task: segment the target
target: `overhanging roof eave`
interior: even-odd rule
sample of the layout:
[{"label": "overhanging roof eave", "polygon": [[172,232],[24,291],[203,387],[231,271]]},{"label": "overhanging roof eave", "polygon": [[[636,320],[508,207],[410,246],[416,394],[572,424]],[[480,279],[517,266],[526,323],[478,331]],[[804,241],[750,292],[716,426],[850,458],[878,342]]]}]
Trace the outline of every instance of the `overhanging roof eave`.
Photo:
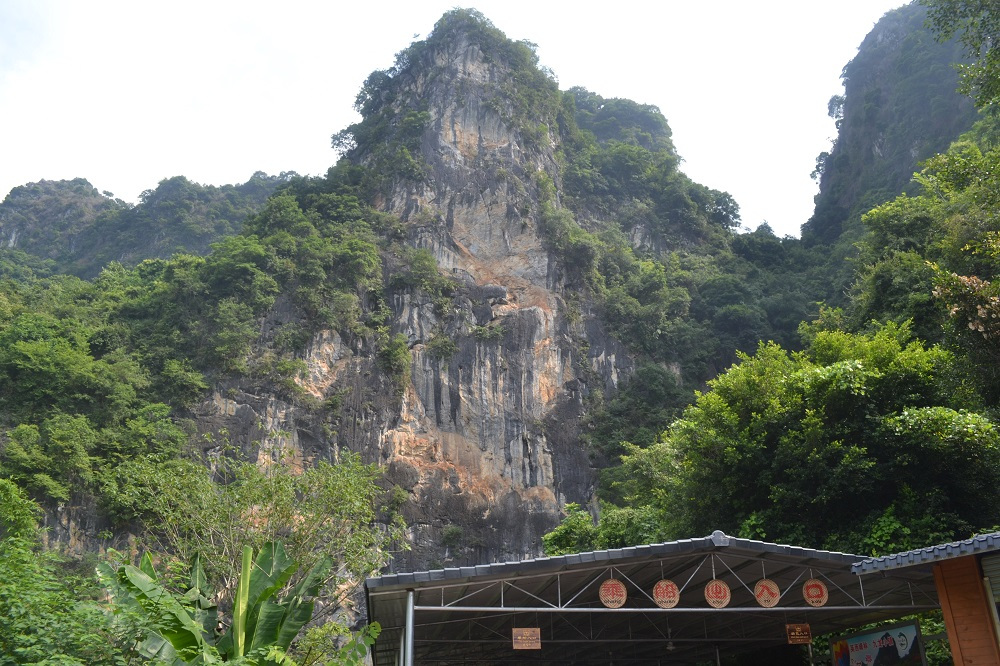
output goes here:
[{"label": "overhanging roof eave", "polygon": [[951,559],[995,551],[1000,551],[1000,531],[986,534],[978,535],[966,540],[951,542],[875,558],[867,558],[855,563],[852,567],[852,573],[859,575],[895,570],[918,566],[928,567],[938,562]]}]

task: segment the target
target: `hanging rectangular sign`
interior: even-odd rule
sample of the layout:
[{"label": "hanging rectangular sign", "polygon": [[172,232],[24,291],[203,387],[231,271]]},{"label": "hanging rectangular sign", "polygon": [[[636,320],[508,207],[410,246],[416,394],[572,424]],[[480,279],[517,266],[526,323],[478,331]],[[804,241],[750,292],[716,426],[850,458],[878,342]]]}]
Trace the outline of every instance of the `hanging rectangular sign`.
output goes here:
[{"label": "hanging rectangular sign", "polygon": [[786,624],[786,629],[788,644],[808,644],[812,641],[810,624],[804,623],[802,624]]},{"label": "hanging rectangular sign", "polygon": [[513,649],[517,650],[534,649],[536,650],[541,649],[540,632],[540,628],[512,628],[513,645]]},{"label": "hanging rectangular sign", "polygon": [[918,622],[907,623],[881,627],[877,629],[869,629],[864,632],[833,639],[830,643],[834,666],[870,666],[874,664],[889,663],[903,665],[926,666]]}]

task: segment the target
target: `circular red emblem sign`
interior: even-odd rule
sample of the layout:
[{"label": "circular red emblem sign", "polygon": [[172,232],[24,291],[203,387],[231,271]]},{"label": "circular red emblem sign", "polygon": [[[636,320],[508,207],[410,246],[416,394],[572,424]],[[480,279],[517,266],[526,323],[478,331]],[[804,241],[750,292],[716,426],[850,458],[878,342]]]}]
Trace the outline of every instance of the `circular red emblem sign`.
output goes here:
[{"label": "circular red emblem sign", "polygon": [[724,581],[717,579],[712,579],[706,586],[704,591],[706,600],[711,607],[718,608],[726,607],[730,602],[731,598],[731,592],[729,586]]},{"label": "circular red emblem sign", "polygon": [[767,579],[762,579],[756,583],[754,590],[754,595],[759,605],[766,608],[771,608],[777,605],[781,595],[779,587],[774,581]]},{"label": "circular red emblem sign", "polygon": [[627,598],[627,592],[624,584],[620,581],[612,578],[605,581],[601,584],[599,592],[599,597],[602,604],[609,608],[619,608],[623,606]]},{"label": "circular red emblem sign", "polygon": [[814,607],[820,607],[825,605],[828,600],[828,590],[826,585],[821,581],[817,579],[808,579],[803,586],[803,597],[808,604]]},{"label": "circular red emblem sign", "polygon": [[652,595],[655,602],[660,608],[674,608],[679,602],[679,598],[680,592],[676,584],[672,581],[664,579],[656,583],[653,589]]}]

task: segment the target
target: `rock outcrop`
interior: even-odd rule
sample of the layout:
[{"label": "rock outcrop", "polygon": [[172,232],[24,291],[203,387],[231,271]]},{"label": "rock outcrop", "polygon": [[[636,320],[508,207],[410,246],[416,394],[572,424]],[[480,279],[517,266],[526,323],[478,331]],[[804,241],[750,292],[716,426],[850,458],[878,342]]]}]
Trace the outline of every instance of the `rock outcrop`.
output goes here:
[{"label": "rock outcrop", "polygon": [[[393,332],[405,335],[411,351],[410,381],[398,391],[377,372],[370,352],[360,342],[352,347],[331,330],[315,337],[305,356],[309,370],[302,386],[319,400],[342,395],[337,416],[274,403],[274,399],[235,391],[229,399],[219,395],[203,406],[201,424],[206,431],[226,429],[254,457],[283,446],[306,458],[345,446],[386,467],[388,482],[406,490],[409,498],[402,510],[411,530],[413,548],[399,565],[410,568],[500,560],[541,554],[541,536],[556,525],[565,502],[592,502],[596,477],[579,437],[580,418],[592,390],[613,391],[633,367],[623,348],[606,334],[587,303],[566,303],[564,271],[548,250],[539,227],[539,176],[560,182],[555,139],[547,130],[526,137],[517,119],[509,65],[484,49],[472,33],[459,32],[429,44],[405,71],[396,73],[394,101],[387,115],[401,117],[415,109],[425,110],[415,158],[423,167],[422,178],[399,178],[381,192],[380,207],[403,221],[408,245],[432,252],[441,272],[454,278],[457,286],[446,311],[416,288],[392,290]],[[446,336],[445,354],[431,341]],[[355,151],[362,165],[366,159],[363,147]]]},{"label": "rock outcrop", "polygon": [[859,233],[861,215],[876,205],[894,197],[907,187],[920,162],[943,150],[974,123],[977,115],[971,99],[957,93],[958,75],[952,64],[963,60],[962,48],[956,39],[941,43],[924,23],[928,9],[916,2],[888,12],[864,39],[855,58],[845,66],[842,75],[846,93],[830,100],[830,115],[838,121],[838,135],[830,151],[819,156],[815,176],[819,176],[820,188],[813,217],[802,228],[802,239],[808,243],[834,243],[843,232]]}]

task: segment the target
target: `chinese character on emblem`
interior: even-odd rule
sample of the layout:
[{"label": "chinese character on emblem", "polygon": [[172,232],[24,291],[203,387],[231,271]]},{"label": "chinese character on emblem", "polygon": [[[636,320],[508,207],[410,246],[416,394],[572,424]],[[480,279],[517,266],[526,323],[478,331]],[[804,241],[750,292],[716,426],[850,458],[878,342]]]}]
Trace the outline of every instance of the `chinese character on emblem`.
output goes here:
[{"label": "chinese character on emblem", "polygon": [[767,579],[762,579],[756,583],[754,590],[754,595],[759,605],[766,608],[771,608],[777,605],[781,595],[779,587],[774,581]]},{"label": "chinese character on emblem", "polygon": [[599,591],[599,597],[602,604],[609,608],[619,608],[623,606],[627,598],[627,590],[622,582],[612,578],[605,581],[601,584]]},{"label": "chinese character on emblem", "polygon": [[828,600],[828,590],[826,585],[820,580],[814,578],[806,581],[803,586],[803,597],[808,604],[814,607],[820,607],[825,605]]},{"label": "chinese character on emblem", "polygon": [[704,590],[706,600],[713,608],[721,608],[725,607],[730,603],[731,597],[731,592],[729,586],[724,581],[717,579],[710,580]]},{"label": "chinese character on emblem", "polygon": [[655,602],[660,608],[674,608],[679,602],[679,596],[680,592],[676,584],[672,581],[664,579],[656,583],[653,589],[652,595]]}]

